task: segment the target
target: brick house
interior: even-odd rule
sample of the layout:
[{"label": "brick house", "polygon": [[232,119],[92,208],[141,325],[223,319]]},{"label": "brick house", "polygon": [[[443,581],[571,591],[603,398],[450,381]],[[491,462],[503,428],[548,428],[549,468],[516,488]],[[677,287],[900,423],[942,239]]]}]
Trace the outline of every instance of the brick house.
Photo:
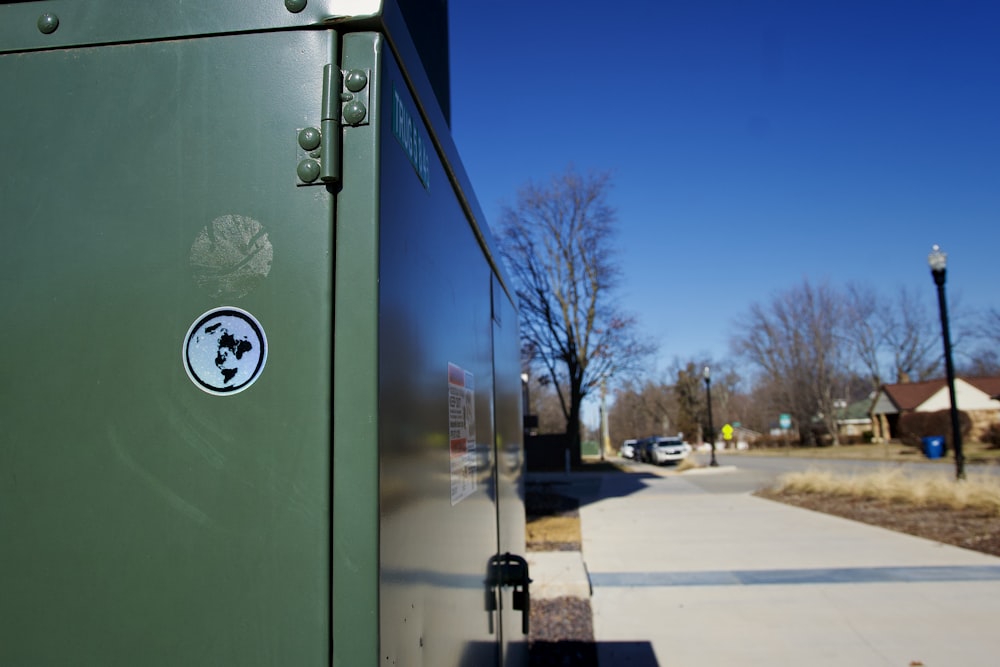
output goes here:
[{"label": "brick house", "polygon": [[837,406],[836,414],[839,440],[843,443],[867,442],[867,434],[873,430],[873,421],[869,412],[872,405],[872,396],[848,405],[845,400]]},{"label": "brick house", "polygon": [[[898,437],[899,417],[910,412],[935,412],[951,408],[946,379],[938,379],[929,381],[883,385],[873,400],[870,412],[872,419],[874,442],[883,442]],[[956,403],[959,410],[966,413],[972,421],[971,439],[978,440],[989,426],[1000,421],[1000,377],[980,378],[955,378]]]}]

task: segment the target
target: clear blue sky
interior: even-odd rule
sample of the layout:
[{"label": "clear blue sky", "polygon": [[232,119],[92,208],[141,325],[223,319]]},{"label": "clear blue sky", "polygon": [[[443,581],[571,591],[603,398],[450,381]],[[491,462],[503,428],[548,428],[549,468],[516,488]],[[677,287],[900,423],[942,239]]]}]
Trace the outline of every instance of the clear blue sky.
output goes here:
[{"label": "clear blue sky", "polygon": [[925,258],[934,242],[949,253],[948,288],[967,312],[1000,306],[1000,1],[893,0],[683,1],[598,2],[590,0],[450,0],[453,135],[486,216],[495,225],[502,207],[527,180],[542,181],[572,165],[579,170],[611,170],[615,185],[610,197],[619,214],[623,306],[639,319],[641,332],[659,345],[658,369],[675,357],[727,357],[734,318],[753,304],[802,282],[867,283],[890,295],[903,285],[921,291],[936,315],[935,291]]}]

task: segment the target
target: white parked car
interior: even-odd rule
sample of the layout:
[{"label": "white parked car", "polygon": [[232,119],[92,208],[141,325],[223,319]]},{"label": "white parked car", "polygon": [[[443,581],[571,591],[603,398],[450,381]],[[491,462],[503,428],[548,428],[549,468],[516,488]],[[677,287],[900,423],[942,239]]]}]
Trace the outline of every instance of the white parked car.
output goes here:
[{"label": "white parked car", "polygon": [[692,450],[691,446],[678,437],[657,437],[652,439],[646,446],[646,456],[647,462],[662,465],[668,463],[676,463],[682,460],[688,456]]},{"label": "white parked car", "polygon": [[636,454],[636,446],[638,441],[634,439],[628,439],[623,441],[623,443],[620,449],[620,455],[625,458],[634,459]]}]

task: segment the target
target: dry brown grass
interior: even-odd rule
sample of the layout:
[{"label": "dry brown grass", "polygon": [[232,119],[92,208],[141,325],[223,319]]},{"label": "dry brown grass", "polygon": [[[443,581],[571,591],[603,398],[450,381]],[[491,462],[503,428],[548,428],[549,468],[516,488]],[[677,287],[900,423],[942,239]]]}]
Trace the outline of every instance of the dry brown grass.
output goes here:
[{"label": "dry brown grass", "polygon": [[[932,466],[939,465],[954,466],[954,461],[950,454],[943,458],[931,460],[925,458],[919,449],[897,443],[848,445],[824,447],[786,447],[756,448],[748,450],[724,450],[726,456],[762,456],[829,459],[870,460],[892,462],[919,462]],[[987,443],[975,442],[966,442],[963,447],[967,464],[1000,464],[1000,449]]]},{"label": "dry brown grass", "polygon": [[530,550],[555,550],[578,549],[582,539],[580,527],[580,521],[578,516],[545,516],[532,518],[527,522],[526,531],[527,544]]},{"label": "dry brown grass", "polygon": [[526,533],[527,547],[529,551],[550,551],[579,550],[582,538],[579,516],[579,504],[576,498],[561,494],[548,484],[529,485],[526,495]]},{"label": "dry brown grass", "polygon": [[678,463],[674,469],[678,472],[683,472],[687,470],[699,468],[700,467],[697,463],[693,458],[689,456]]},{"label": "dry brown grass", "polygon": [[917,506],[938,506],[956,509],[972,509],[984,511],[1000,517],[1000,480],[995,476],[983,473],[969,475],[968,479],[960,482],[941,474],[904,474],[900,469],[890,469],[863,475],[840,475],[824,471],[811,470],[806,472],[788,474],[782,477],[775,488],[776,492],[827,494],[909,504]]}]

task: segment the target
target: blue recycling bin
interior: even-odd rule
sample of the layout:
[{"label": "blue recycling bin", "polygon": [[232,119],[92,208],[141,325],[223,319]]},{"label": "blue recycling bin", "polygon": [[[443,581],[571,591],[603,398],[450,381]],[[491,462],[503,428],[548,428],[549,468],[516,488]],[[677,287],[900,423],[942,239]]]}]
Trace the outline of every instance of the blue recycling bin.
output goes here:
[{"label": "blue recycling bin", "polygon": [[944,453],[945,438],[942,436],[930,436],[922,438],[923,452],[926,458],[931,459],[941,458]]}]

